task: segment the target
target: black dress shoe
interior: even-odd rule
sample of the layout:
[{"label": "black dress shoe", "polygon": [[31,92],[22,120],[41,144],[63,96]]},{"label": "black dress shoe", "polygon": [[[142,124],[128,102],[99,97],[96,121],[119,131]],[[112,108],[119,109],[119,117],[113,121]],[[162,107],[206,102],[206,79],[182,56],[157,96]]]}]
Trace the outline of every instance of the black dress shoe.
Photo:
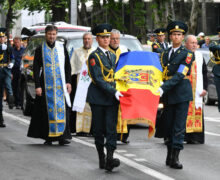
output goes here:
[{"label": "black dress shoe", "polygon": [[125,144],[129,144],[131,142],[127,140],[123,140],[120,142],[123,142]]},{"label": "black dress shoe", "polygon": [[16,108],[17,109],[21,109],[21,106],[17,105]]},{"label": "black dress shoe", "polygon": [[0,123],[0,127],[3,128],[7,126],[3,123]]},{"label": "black dress shoe", "polygon": [[112,171],[114,169],[112,168],[119,167],[120,163],[120,160],[116,158],[114,158],[110,160],[111,159],[108,159],[106,161],[105,170],[110,171]]},{"label": "black dress shoe", "polygon": [[105,167],[105,162],[106,164],[105,159],[105,154],[102,155],[104,156],[99,156],[99,167],[100,169],[104,169]]},{"label": "black dress shoe", "polygon": [[4,119],[1,113],[0,118],[0,127],[3,128],[7,126],[4,124]]},{"label": "black dress shoe", "polygon": [[183,169],[183,165],[181,164],[179,160],[179,156],[180,150],[178,149],[173,149],[172,152],[172,158],[170,163],[170,167],[174,169]]},{"label": "black dress shoe", "polygon": [[112,169],[119,166],[120,164],[120,160],[116,158],[113,158],[114,150],[107,150],[107,156],[106,161],[105,170],[110,171],[114,170]]},{"label": "black dress shoe", "polygon": [[51,146],[52,145],[52,141],[50,141],[46,140],[44,143],[44,145],[48,145]]},{"label": "black dress shoe", "polygon": [[201,142],[194,140],[189,140],[191,141],[187,141],[187,144],[203,144]]},{"label": "black dress shoe", "polygon": [[61,140],[59,140],[59,145],[61,146],[72,143],[68,140],[64,139]]},{"label": "black dress shoe", "polygon": [[14,99],[13,95],[9,95],[8,102],[9,109],[13,109],[14,105]]}]

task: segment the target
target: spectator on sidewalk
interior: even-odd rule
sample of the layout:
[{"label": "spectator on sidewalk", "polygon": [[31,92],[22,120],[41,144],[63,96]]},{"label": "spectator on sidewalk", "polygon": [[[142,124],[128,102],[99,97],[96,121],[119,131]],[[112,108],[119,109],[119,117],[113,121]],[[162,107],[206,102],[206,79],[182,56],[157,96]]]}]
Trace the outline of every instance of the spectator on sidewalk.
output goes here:
[{"label": "spectator on sidewalk", "polygon": [[209,49],[210,43],[210,39],[207,35],[207,37],[205,37],[205,42],[206,43],[202,44],[201,48]]},{"label": "spectator on sidewalk", "polygon": [[13,49],[13,53],[15,61],[14,66],[12,69],[12,86],[14,98],[14,102],[17,110],[21,108],[21,91],[20,87],[21,71],[21,62],[22,56],[24,52],[25,49],[22,45],[21,47],[21,38],[19,37],[15,37],[13,40],[14,47]]}]

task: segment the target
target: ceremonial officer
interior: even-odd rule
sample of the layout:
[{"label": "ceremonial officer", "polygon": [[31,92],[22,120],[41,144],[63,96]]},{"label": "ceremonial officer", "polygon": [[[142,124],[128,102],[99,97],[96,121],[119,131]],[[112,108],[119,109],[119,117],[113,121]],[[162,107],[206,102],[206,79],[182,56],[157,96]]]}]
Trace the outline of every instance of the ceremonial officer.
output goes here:
[{"label": "ceremonial officer", "polygon": [[157,36],[157,41],[152,44],[152,51],[157,53],[161,53],[168,48],[168,43],[166,42],[165,41],[166,36],[165,35],[166,29],[164,28],[159,28],[154,31],[154,32]]},{"label": "ceremonial officer", "polygon": [[212,42],[210,45],[209,50],[213,53],[213,57],[211,59],[214,64],[215,62],[215,64],[212,71],[214,75],[214,79],[216,87],[218,98],[218,109],[220,113],[220,25],[217,29],[219,40],[215,42]]},{"label": "ceremonial officer", "polygon": [[9,108],[12,109],[13,107],[13,93],[11,83],[11,70],[14,64],[14,58],[12,54],[12,48],[7,46],[5,43],[5,33],[6,29],[4,28],[0,28],[0,127],[6,127],[6,125],[4,123],[3,114],[2,116],[3,104],[2,105],[3,97],[3,92],[5,87],[7,91]]},{"label": "ceremonial officer", "polygon": [[[108,51],[110,40],[110,33],[112,29],[109,24],[101,24],[92,29],[92,34],[96,36],[96,40],[98,43],[98,48],[90,54],[88,61],[88,68],[89,72],[92,82],[89,87],[88,91],[87,100],[90,104],[91,109],[92,113],[93,133],[95,140],[96,149],[97,149],[99,157],[99,169],[105,169],[110,171],[114,168],[120,165],[119,159],[114,159],[113,157],[114,151],[116,148],[117,135],[116,128],[117,123],[118,103],[119,97],[123,95],[115,89],[114,75],[115,67],[116,56],[112,52]],[[107,151],[107,157],[105,160],[104,147],[106,147]],[[104,137],[106,137],[106,143],[104,144]]]},{"label": "ceremonial officer", "polygon": [[163,68],[163,75],[164,83],[159,89],[161,97],[163,93],[163,99],[165,107],[166,132],[165,136],[169,139],[166,143],[168,151],[166,161],[166,165],[168,165],[172,168],[178,169],[182,169],[183,167],[179,160],[179,153],[183,148],[184,135],[185,131],[187,114],[188,113],[189,101],[193,100],[192,93],[192,88],[189,80],[187,76],[190,74],[190,70],[192,62],[194,58],[193,53],[191,52],[181,45],[184,38],[184,34],[186,33],[188,28],[186,24],[180,21],[173,21],[167,26],[167,30],[170,38],[173,44],[173,46],[161,54],[161,64]]}]

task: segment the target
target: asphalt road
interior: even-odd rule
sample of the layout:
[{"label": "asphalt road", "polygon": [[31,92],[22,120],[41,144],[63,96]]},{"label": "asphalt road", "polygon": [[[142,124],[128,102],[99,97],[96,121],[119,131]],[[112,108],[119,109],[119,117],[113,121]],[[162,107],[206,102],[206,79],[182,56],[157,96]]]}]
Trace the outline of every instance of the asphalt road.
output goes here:
[{"label": "asphalt road", "polygon": [[29,138],[26,136],[30,117],[23,116],[21,110],[9,110],[5,105],[4,113],[4,117],[7,127],[0,129],[0,180],[82,180],[86,179],[93,180],[143,180],[161,179],[194,180],[219,180],[220,178],[220,125],[220,114],[217,110],[217,106],[205,106],[205,129],[206,133],[205,140],[205,144],[199,145],[191,145],[185,144],[184,149],[180,155],[180,159],[184,166],[183,170],[175,170],[170,168],[165,165],[166,152],[166,148],[163,143],[162,139],[153,138],[147,139],[148,129],[140,126],[132,128],[129,139],[131,144],[125,145],[119,143],[115,156],[121,160],[121,166],[117,168],[111,173],[106,172],[98,168],[98,160],[92,137],[83,137],[73,136],[72,143],[68,146],[61,146],[57,145],[51,146],[47,146],[43,145],[43,140]]}]

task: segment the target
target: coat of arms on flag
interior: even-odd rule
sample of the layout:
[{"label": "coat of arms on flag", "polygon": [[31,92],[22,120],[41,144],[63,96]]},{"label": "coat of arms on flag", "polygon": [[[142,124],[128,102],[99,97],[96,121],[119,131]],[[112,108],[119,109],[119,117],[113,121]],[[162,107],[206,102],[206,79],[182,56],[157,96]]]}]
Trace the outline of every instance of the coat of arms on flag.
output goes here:
[{"label": "coat of arms on flag", "polygon": [[116,89],[121,92],[124,96],[120,98],[120,108],[118,123],[118,132],[121,128],[121,133],[126,130],[125,126],[128,124],[132,124],[143,123],[149,125],[149,132],[148,136],[150,137],[154,134],[155,128],[155,124],[158,106],[160,97],[159,93],[156,93],[157,89],[160,87],[162,79],[162,68],[160,63],[158,54],[152,52],[136,51],[121,54],[120,58],[118,62],[115,75],[116,85]]}]

